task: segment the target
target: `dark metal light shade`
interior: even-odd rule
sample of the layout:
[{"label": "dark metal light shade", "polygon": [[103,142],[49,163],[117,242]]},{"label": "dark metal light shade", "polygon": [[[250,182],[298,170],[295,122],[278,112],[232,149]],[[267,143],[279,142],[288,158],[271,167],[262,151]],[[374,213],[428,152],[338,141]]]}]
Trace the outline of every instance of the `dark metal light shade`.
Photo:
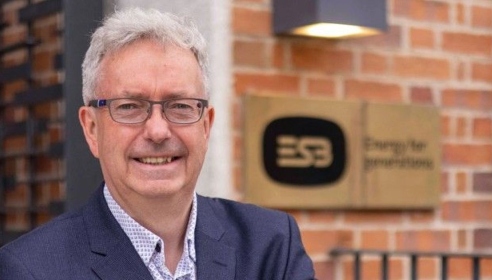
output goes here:
[{"label": "dark metal light shade", "polygon": [[[273,0],[273,26],[275,34],[289,34],[305,36],[329,37],[333,38],[340,37],[349,37],[370,35],[379,33],[387,28],[386,13],[386,0]],[[348,27],[348,31],[344,30]]]}]

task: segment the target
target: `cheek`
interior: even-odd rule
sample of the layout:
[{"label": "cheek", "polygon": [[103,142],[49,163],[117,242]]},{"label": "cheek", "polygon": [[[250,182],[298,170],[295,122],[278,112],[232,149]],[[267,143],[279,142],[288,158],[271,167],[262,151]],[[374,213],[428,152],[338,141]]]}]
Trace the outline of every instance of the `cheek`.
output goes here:
[{"label": "cheek", "polygon": [[208,137],[204,132],[202,128],[200,131],[196,133],[194,137],[192,137],[193,141],[194,141],[193,146],[194,149],[197,157],[199,157],[199,163],[203,162],[208,146]]},{"label": "cheek", "polygon": [[122,149],[127,146],[127,142],[131,139],[129,134],[124,132],[127,131],[122,127],[116,127],[113,123],[105,126],[101,126],[98,132],[100,136],[98,139],[99,153],[102,157],[106,157],[109,161],[113,160],[117,160],[119,156],[124,155],[124,151]]}]

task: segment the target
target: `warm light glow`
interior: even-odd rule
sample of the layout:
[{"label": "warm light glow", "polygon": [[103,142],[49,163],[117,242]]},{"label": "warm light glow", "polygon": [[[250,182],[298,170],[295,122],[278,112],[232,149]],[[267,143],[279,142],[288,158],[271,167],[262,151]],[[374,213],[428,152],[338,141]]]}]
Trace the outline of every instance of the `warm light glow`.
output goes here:
[{"label": "warm light glow", "polygon": [[334,38],[351,37],[358,37],[362,36],[375,35],[380,33],[380,30],[365,27],[350,25],[327,23],[318,23],[297,28],[293,30],[293,33],[299,35],[318,37]]}]

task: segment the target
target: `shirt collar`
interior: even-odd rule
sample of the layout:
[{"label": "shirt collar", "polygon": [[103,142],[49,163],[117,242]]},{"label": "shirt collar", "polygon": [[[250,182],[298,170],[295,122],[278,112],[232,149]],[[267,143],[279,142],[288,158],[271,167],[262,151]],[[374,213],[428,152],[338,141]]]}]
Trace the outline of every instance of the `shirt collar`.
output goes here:
[{"label": "shirt collar", "polygon": [[[146,266],[148,266],[154,253],[158,243],[165,246],[164,242],[156,235],[138,223],[125,212],[114,199],[110,193],[106,185],[104,187],[104,196],[111,212],[128,237]],[[183,250],[194,263],[196,263],[195,236],[195,232],[197,216],[197,198],[195,193],[193,198],[192,207],[186,231],[184,246]]]}]

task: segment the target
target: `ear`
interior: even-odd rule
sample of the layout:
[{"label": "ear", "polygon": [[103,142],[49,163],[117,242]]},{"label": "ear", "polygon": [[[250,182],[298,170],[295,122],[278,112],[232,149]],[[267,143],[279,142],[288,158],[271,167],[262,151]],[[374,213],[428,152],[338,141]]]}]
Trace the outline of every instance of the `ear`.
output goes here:
[{"label": "ear", "polygon": [[209,139],[210,135],[210,132],[213,125],[215,115],[215,111],[213,107],[209,107],[209,108],[205,114],[204,118],[205,134],[205,138],[208,139]]},{"label": "ear", "polygon": [[99,157],[98,147],[97,134],[97,125],[95,113],[95,110],[87,106],[82,106],[79,110],[79,120],[83,130],[85,137],[87,143],[93,155],[97,158]]}]

